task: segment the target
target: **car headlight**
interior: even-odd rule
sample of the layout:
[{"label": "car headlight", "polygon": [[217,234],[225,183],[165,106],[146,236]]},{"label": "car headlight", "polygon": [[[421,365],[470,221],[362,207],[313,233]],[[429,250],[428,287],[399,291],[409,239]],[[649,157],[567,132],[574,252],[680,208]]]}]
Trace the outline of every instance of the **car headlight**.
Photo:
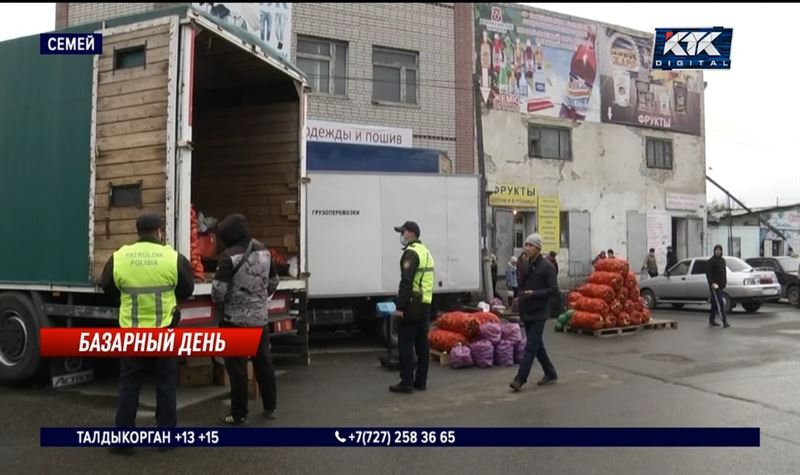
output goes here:
[{"label": "car headlight", "polygon": [[752,278],[748,279],[744,279],[743,285],[747,286],[757,285],[757,280]]}]

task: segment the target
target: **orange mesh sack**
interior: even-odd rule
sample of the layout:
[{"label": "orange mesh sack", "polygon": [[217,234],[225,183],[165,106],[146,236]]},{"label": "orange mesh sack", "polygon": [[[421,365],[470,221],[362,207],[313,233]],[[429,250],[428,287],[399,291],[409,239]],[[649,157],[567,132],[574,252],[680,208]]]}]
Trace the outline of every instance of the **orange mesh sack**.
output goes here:
[{"label": "orange mesh sack", "polygon": [[597,330],[603,328],[604,320],[601,315],[587,312],[576,311],[570,320],[570,327],[579,328],[590,330]]},{"label": "orange mesh sack", "polygon": [[580,299],[584,298],[579,292],[575,291],[568,293],[568,307],[571,309],[575,309],[575,306]]},{"label": "orange mesh sack", "polygon": [[466,345],[468,344],[468,339],[463,335],[450,331],[439,329],[432,329],[429,334],[429,338],[430,346],[438,351],[449,352],[453,348],[459,344]]},{"label": "orange mesh sack", "polygon": [[604,300],[585,297],[581,297],[573,308],[578,311],[600,314],[601,315],[606,315],[610,314],[610,306]]},{"label": "orange mesh sack", "polygon": [[615,299],[615,292],[610,286],[594,284],[589,283],[583,285],[578,288],[579,293],[586,297],[602,299],[603,300],[610,303]]},{"label": "orange mesh sack", "polygon": [[627,261],[620,259],[601,259],[596,262],[595,267],[596,271],[610,272],[618,274],[621,276],[623,276],[629,272],[629,265]]},{"label": "orange mesh sack", "polygon": [[457,333],[464,336],[469,339],[477,337],[480,330],[480,320],[474,316],[476,314],[469,314],[462,312],[450,312],[442,315],[436,322],[437,326],[441,329]]},{"label": "orange mesh sack", "polygon": [[500,320],[498,316],[492,313],[486,312],[477,312],[479,313],[468,314],[466,315],[473,317],[477,319],[480,325],[487,323],[500,323]]},{"label": "orange mesh sack", "polygon": [[620,274],[610,272],[596,271],[591,274],[588,279],[588,282],[594,284],[606,285],[612,287],[616,291],[620,290],[623,286],[624,280]]}]

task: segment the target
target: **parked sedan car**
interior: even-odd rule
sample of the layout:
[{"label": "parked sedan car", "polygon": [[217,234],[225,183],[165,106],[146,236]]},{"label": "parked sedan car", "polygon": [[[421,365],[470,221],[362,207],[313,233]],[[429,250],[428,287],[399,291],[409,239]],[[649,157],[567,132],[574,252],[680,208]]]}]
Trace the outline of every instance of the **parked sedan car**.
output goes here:
[{"label": "parked sedan car", "polygon": [[781,286],[782,292],[782,297],[787,299],[792,306],[800,306],[800,287],[798,284],[798,271],[800,267],[800,259],[786,256],[779,256],[777,257],[762,257],[745,259],[747,263],[758,270],[769,270],[775,273]]},{"label": "parked sedan car", "polygon": [[[709,257],[700,257],[681,260],[661,276],[649,279],[643,279],[638,283],[646,306],[652,309],[663,303],[670,303],[676,308],[681,308],[686,304],[704,304],[710,301],[710,291],[706,278],[706,270]],[[727,284],[723,296],[723,302],[727,314],[740,303],[747,312],[756,312],[764,302],[777,301],[781,298],[781,287],[775,274],[770,271],[757,271],[741,259],[726,256],[727,276]]]}]

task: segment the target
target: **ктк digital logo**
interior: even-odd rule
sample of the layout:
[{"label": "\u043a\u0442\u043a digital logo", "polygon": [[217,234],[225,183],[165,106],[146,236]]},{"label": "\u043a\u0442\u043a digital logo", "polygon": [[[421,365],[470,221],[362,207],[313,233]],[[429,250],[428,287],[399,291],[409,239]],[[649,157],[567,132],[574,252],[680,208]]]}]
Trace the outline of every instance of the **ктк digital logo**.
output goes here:
[{"label": "\u043a\u0442\u043a digital logo", "polygon": [[680,69],[730,69],[730,62],[733,28],[714,27],[712,28],[656,28],[653,62],[653,69],[667,70]]}]

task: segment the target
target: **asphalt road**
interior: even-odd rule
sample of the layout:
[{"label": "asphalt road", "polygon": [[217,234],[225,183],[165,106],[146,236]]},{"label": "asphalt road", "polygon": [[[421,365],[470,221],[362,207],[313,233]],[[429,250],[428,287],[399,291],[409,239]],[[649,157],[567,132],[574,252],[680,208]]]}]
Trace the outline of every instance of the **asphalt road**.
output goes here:
[{"label": "asphalt road", "polygon": [[[605,339],[553,332],[550,321],[544,340],[561,376],[558,385],[544,388],[529,387],[515,395],[507,389],[516,368],[454,370],[432,366],[428,391],[407,396],[387,392],[397,377],[377,365],[378,352],[361,345],[352,353],[347,344],[325,345],[325,351],[314,356],[311,368],[285,367],[279,378],[279,419],[270,423],[253,417],[250,425],[285,427],[321,426],[552,427],[761,427],[760,448],[698,449],[522,448],[504,449],[444,448],[397,449],[379,448],[320,449],[222,448],[182,448],[167,454],[140,448],[133,457],[114,456],[103,449],[39,448],[39,427],[108,426],[113,419],[114,397],[101,397],[41,388],[0,388],[0,459],[5,473],[297,473],[459,473],[470,474],[519,473],[708,474],[797,473],[800,454],[800,310],[783,305],[769,305],[753,316],[736,311],[729,319],[732,329],[708,328],[706,310],[658,310],[654,317],[679,321],[678,330],[658,330]],[[224,395],[180,409],[179,425],[210,426],[225,410]],[[139,425],[154,426],[152,412],[144,409]],[[542,374],[537,365],[530,379],[534,381]],[[258,411],[258,402],[251,401],[251,411]]]}]

